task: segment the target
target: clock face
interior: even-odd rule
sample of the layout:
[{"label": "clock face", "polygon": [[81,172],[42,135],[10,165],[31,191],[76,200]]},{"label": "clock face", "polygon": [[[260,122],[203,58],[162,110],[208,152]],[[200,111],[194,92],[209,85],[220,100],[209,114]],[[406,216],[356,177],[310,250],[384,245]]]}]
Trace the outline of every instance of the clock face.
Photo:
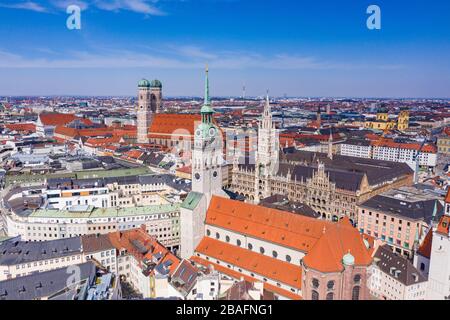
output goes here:
[{"label": "clock face", "polygon": [[202,132],[200,129],[197,129],[195,134],[197,135],[195,136],[201,136]]},{"label": "clock face", "polygon": [[212,127],[212,128],[209,129],[209,134],[211,137],[215,136],[216,130],[216,129]]}]

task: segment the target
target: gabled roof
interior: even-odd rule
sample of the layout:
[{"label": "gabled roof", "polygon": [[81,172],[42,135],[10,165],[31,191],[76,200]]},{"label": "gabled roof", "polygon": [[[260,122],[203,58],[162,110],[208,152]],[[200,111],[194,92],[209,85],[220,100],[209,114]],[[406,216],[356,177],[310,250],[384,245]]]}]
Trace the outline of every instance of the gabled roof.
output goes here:
[{"label": "gabled roof", "polygon": [[444,235],[449,235],[450,220],[450,216],[445,215],[443,216],[442,216],[437,227],[436,233],[437,232]]},{"label": "gabled roof", "polygon": [[161,135],[169,135],[177,133],[181,135],[194,135],[195,125],[201,122],[201,114],[167,114],[161,113],[159,114],[155,114],[149,129],[150,137]]},{"label": "gabled roof", "polygon": [[414,266],[409,260],[393,252],[391,248],[387,244],[378,248],[378,249],[374,257],[378,260],[376,264],[385,274],[407,286],[408,286],[423,282],[427,280]]},{"label": "gabled roof", "polygon": [[250,236],[305,252],[309,251],[320,237],[325,226],[331,225],[331,222],[319,220],[288,212],[227,199],[221,197],[213,196],[210,203],[206,218],[206,224],[216,226]]},{"label": "gabled roof", "polygon": [[196,252],[233,265],[258,275],[281,282],[294,288],[301,289],[301,268],[302,267],[254,252],[207,237],[204,237],[196,249]]},{"label": "gabled roof", "polygon": [[344,255],[350,253],[355,259],[354,264],[358,266],[367,266],[371,264],[372,260],[369,249],[366,246],[360,233],[347,221],[344,219],[339,222],[324,230],[322,237],[319,240],[303,259],[304,264],[308,267],[324,272],[333,272],[342,271],[344,268],[342,261]]},{"label": "gabled roof", "polygon": [[[0,282],[0,300],[23,300],[46,299],[58,293],[61,298],[73,299],[77,293],[76,290],[68,290],[65,294],[61,291],[68,288],[68,268],[65,267],[48,271],[36,273]],[[77,273],[80,281],[87,280],[87,284],[88,286],[92,284],[96,276],[96,268],[93,262],[86,262],[86,263],[75,265],[77,268]]]},{"label": "gabled roof", "polygon": [[429,232],[428,232],[418,250],[418,253],[424,257],[430,259],[431,255],[432,243],[433,234],[433,230],[434,229],[430,228]]},{"label": "gabled roof", "polygon": [[[303,261],[306,266],[323,272],[338,272],[343,270],[342,258],[346,253],[351,253],[355,259],[355,265],[368,266],[371,262],[371,247],[367,247],[360,233],[353,227],[348,219],[343,219],[338,223],[315,219],[288,212],[213,196],[206,217],[206,224],[214,226],[283,246],[306,253]],[[249,253],[253,251],[242,249]]]},{"label": "gabled roof", "polygon": [[39,116],[40,122],[44,125],[50,126],[65,125],[77,119],[81,120],[84,124],[91,125],[92,125],[92,122],[88,119],[86,119],[80,118],[73,114],[57,113],[41,113]]}]

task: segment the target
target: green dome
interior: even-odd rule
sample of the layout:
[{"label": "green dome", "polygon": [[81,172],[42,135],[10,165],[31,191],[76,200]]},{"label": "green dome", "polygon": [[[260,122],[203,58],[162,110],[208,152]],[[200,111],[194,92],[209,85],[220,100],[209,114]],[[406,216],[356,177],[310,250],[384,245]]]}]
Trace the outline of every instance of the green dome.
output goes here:
[{"label": "green dome", "polygon": [[201,113],[214,113],[214,111],[212,107],[210,106],[212,105],[207,104],[209,105],[203,105],[201,109]]},{"label": "green dome", "polygon": [[162,84],[161,81],[160,81],[156,79],[155,79],[151,81],[150,86],[150,87],[155,88],[162,88]]},{"label": "green dome", "polygon": [[383,105],[379,107],[377,111],[379,113],[388,113],[388,108],[385,106]]},{"label": "green dome", "polygon": [[150,82],[148,80],[144,79],[143,79],[139,81],[138,86],[139,87],[145,88],[149,88],[150,86]]},{"label": "green dome", "polygon": [[355,260],[354,256],[350,254],[350,252],[346,254],[343,257],[342,261],[346,266],[350,266],[354,265],[355,261]]}]

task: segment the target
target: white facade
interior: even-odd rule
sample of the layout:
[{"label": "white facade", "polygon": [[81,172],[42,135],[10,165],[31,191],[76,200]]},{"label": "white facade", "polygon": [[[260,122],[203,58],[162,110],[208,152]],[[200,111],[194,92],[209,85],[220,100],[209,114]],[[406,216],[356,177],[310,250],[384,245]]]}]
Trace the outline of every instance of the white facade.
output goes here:
[{"label": "white facade", "polygon": [[434,300],[446,300],[450,299],[450,240],[449,235],[442,234],[435,231],[433,235],[431,254],[430,260],[429,277],[427,295],[427,299]]},{"label": "white facade", "polygon": [[[196,128],[194,138],[194,146],[192,152],[192,191],[181,207],[181,258],[188,259],[194,254],[194,250],[200,242],[204,234],[204,223],[208,207],[212,196],[217,195],[224,197],[228,197],[222,189],[223,182],[222,175],[222,167],[224,163],[223,156],[223,140],[222,135],[219,129],[213,122],[213,115],[214,111],[211,106],[211,102],[209,96],[209,89],[208,70],[206,70],[205,91],[205,97],[204,104],[201,111],[202,121]],[[186,201],[195,201],[195,206],[186,203]]]},{"label": "white facade", "polygon": [[117,266],[118,264],[117,260],[116,249],[114,248],[108,248],[106,249],[94,252],[90,252],[88,253],[84,252],[84,256],[86,261],[90,260],[94,260],[98,262],[103,266],[113,273],[117,273]]},{"label": "white facade", "polygon": [[24,263],[9,265],[0,265],[0,281],[13,278],[20,277],[32,274],[32,273],[48,271],[86,262],[84,257],[81,252],[72,255],[68,255],[64,257],[55,258],[36,261],[31,261]]},{"label": "white facade", "polygon": [[395,272],[392,274],[388,274],[379,269],[377,266],[372,266],[370,279],[368,283],[371,294],[377,298],[389,300],[424,300],[426,297],[427,281],[415,283],[408,286],[399,281],[396,277]]},{"label": "white facade", "polygon": [[[404,163],[406,163],[413,169],[415,169],[415,163],[414,158],[417,153],[416,149],[385,146],[359,145],[360,144],[343,143],[341,146],[341,155],[354,157],[369,158],[380,160]],[[421,152],[419,155],[419,166],[423,167],[434,168],[437,164],[437,153],[427,152]]]},{"label": "white facade", "polygon": [[154,206],[142,207],[139,211],[132,208],[119,209],[126,214],[120,215],[112,209],[106,209],[112,214],[99,217],[92,216],[83,212],[79,212],[79,217],[74,217],[74,213],[64,211],[60,211],[60,215],[55,215],[58,210],[48,210],[48,216],[44,213],[37,216],[31,215],[27,217],[18,216],[11,212],[4,217],[6,224],[7,232],[9,236],[20,236],[23,241],[40,241],[61,239],[90,234],[104,234],[121,230],[127,230],[137,228],[144,224],[151,235],[153,235],[164,245],[168,247],[177,247],[180,243],[180,227],[179,218],[180,214],[178,205],[167,205],[163,206]]},{"label": "white facade", "polygon": [[261,184],[260,182],[262,177],[266,177],[273,175],[278,172],[279,158],[279,142],[278,133],[272,120],[271,109],[268,96],[267,96],[262,118],[259,124],[258,133],[258,143],[255,164],[256,162],[255,187],[256,192],[254,202],[259,203],[260,199],[270,196],[269,183]]},{"label": "white facade", "polygon": [[[413,159],[417,153],[416,149],[403,148],[399,148],[384,146],[373,146],[372,158],[374,159],[397,162],[406,163],[412,168],[415,169],[415,163]],[[434,168],[437,163],[437,153],[421,152],[419,155],[419,165],[423,167],[427,167]]]},{"label": "white facade", "polygon": [[340,154],[344,156],[356,157],[363,158],[371,158],[371,153],[372,147],[369,145],[362,145],[352,144],[342,143],[340,149]]},{"label": "white facade", "polygon": [[46,190],[46,196],[49,209],[59,209],[61,210],[69,208],[73,206],[93,206],[97,208],[106,208],[111,206],[110,199],[109,190],[105,187],[99,188],[78,189],[74,190]]}]

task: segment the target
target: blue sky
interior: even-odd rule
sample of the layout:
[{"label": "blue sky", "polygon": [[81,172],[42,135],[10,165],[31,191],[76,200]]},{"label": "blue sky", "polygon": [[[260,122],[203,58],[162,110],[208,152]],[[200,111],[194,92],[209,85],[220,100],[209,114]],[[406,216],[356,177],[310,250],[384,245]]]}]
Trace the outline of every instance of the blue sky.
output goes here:
[{"label": "blue sky", "polygon": [[[211,93],[218,96],[240,95],[245,82],[248,95],[263,95],[269,88],[271,95],[309,96],[400,97],[450,97],[450,0],[339,0],[317,0],[313,1],[293,0],[49,0],[0,0],[0,95],[43,95],[58,94],[101,95],[135,95],[137,81],[141,78],[158,78],[164,83],[164,95],[201,95],[203,86],[203,70],[205,63],[210,65]],[[82,30],[68,30],[66,26],[66,9],[69,4],[78,4],[82,9],[81,18]],[[368,30],[366,8],[372,4],[381,6],[382,30]]]}]

